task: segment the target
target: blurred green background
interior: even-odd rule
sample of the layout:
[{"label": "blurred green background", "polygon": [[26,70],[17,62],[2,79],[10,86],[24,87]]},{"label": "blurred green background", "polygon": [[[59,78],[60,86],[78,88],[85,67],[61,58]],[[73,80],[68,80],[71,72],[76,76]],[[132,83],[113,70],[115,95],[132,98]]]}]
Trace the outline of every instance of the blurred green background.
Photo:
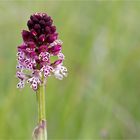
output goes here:
[{"label": "blurred green background", "polygon": [[31,1],[18,1],[0,1],[0,140],[27,140],[31,139],[32,131],[36,125],[37,121],[37,106],[35,93],[27,86],[21,91],[16,88],[16,85],[18,81],[15,77],[16,69],[16,58],[17,46],[22,43],[21,33],[22,29],[27,29],[26,23],[32,13],[37,12],[46,12],[53,17],[60,38],[63,42],[63,52],[66,56],[65,65],[68,68],[69,74],[62,82],[52,77],[48,79],[46,97],[46,112],[48,124],[48,136],[49,140],[102,140],[107,139],[114,140],[118,139],[123,140],[140,140],[140,52],[140,1],[101,1],[67,0],[43,1],[39,0]]}]

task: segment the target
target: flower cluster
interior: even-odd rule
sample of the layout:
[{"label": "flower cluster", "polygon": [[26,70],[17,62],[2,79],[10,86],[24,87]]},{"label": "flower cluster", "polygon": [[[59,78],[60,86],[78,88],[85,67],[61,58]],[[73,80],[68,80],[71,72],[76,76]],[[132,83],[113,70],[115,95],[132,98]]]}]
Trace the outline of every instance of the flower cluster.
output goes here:
[{"label": "flower cluster", "polygon": [[[57,78],[61,80],[65,76],[67,75],[67,69],[63,65],[64,56],[62,52],[61,53],[62,47],[62,41],[58,39],[58,33],[56,32],[56,28],[53,24],[53,21],[51,17],[44,13],[36,13],[32,15],[28,21],[27,24],[29,30],[23,30],[22,33],[23,43],[19,46],[18,47],[18,51],[17,55],[18,59],[17,70],[16,76],[18,77],[19,81],[18,85],[17,83],[17,88],[23,88],[25,84],[25,83],[29,83],[34,91],[36,91],[40,85],[44,82],[44,79],[46,82],[47,77],[53,75]],[[56,58],[56,60],[52,61],[52,58]]]}]

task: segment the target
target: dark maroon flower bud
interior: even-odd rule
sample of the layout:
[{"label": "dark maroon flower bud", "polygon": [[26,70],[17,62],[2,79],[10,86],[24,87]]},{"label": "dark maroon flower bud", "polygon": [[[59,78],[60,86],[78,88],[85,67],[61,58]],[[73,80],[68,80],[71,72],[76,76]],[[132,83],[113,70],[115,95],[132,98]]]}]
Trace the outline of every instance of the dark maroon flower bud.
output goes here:
[{"label": "dark maroon flower bud", "polygon": [[33,40],[33,36],[32,35],[29,31],[23,30],[22,33],[22,37],[24,42],[28,42]]},{"label": "dark maroon flower bud", "polygon": [[51,26],[53,22],[53,20],[51,20],[47,22],[46,23],[47,26]]},{"label": "dark maroon flower bud", "polygon": [[30,19],[33,20],[34,15],[32,15],[31,14]]},{"label": "dark maroon flower bud", "polygon": [[35,24],[34,29],[37,30],[41,28],[39,24]]},{"label": "dark maroon flower bud", "polygon": [[47,41],[48,43],[52,43],[56,38],[56,36],[55,35],[51,35],[47,37]]},{"label": "dark maroon flower bud", "polygon": [[50,29],[51,27],[51,31],[53,34],[56,30],[56,26],[51,26]]},{"label": "dark maroon flower bud", "polygon": [[44,20],[40,20],[39,22],[42,26],[46,26],[44,25],[46,24]]},{"label": "dark maroon flower bud", "polygon": [[47,34],[51,33],[51,31],[50,27],[46,26],[45,29],[46,34]]},{"label": "dark maroon flower bud", "polygon": [[50,21],[51,19],[51,17],[49,16],[45,16],[44,19],[46,22]]},{"label": "dark maroon flower bud", "polygon": [[43,34],[39,36],[39,41],[44,42],[45,40],[45,35]]},{"label": "dark maroon flower bud", "polygon": [[36,23],[38,22],[38,20],[35,15],[31,15],[30,19]]},{"label": "dark maroon flower bud", "polygon": [[42,27],[41,31],[44,35],[45,32],[45,29],[43,28]]},{"label": "dark maroon flower bud", "polygon": [[39,20],[41,20],[41,15],[37,14],[35,15],[34,16]]},{"label": "dark maroon flower bud", "polygon": [[37,33],[34,29],[30,29],[32,30],[30,31],[33,36],[36,36],[37,34]]},{"label": "dark maroon flower bud", "polygon": [[46,13],[44,16],[43,14],[43,20],[44,18],[45,22],[48,17],[48,15]]},{"label": "dark maroon flower bud", "polygon": [[27,25],[29,29],[33,28],[34,23],[33,22],[32,20],[28,20]]},{"label": "dark maroon flower bud", "polygon": [[56,55],[60,52],[61,48],[61,45],[56,45],[50,48],[49,49],[48,51],[54,55]]}]

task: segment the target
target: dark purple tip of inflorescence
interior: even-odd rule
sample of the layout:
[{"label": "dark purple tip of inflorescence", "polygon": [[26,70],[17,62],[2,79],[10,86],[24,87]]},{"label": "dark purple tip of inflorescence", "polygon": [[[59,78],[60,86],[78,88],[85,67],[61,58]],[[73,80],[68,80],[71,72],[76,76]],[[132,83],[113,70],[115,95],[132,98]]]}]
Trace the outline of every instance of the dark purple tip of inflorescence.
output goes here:
[{"label": "dark purple tip of inflorescence", "polygon": [[57,39],[58,35],[58,33],[56,33],[56,26],[53,25],[53,21],[52,18],[45,13],[34,13],[36,14],[31,15],[29,20],[28,20],[27,24],[29,31],[29,32],[27,31],[22,33],[23,39],[24,41],[33,40],[37,43],[42,44],[44,44],[51,43]]}]

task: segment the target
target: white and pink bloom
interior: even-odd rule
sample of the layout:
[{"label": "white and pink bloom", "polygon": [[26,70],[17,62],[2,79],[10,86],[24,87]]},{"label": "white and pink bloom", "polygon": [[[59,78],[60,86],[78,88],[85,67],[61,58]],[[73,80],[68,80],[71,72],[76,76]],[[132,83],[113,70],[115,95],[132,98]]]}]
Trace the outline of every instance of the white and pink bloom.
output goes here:
[{"label": "white and pink bloom", "polygon": [[[31,88],[35,91],[38,89],[39,85],[41,85],[44,81],[41,80],[47,80],[48,76],[54,75],[58,79],[62,80],[64,76],[67,76],[67,69],[63,65],[64,58],[65,58],[63,53],[62,52],[62,41],[58,39],[58,33],[56,32],[56,28],[53,24],[53,21],[51,17],[44,13],[36,13],[32,15],[31,16],[29,20],[28,19],[27,25],[30,31],[24,30],[22,32],[23,43],[19,46],[18,47],[17,59],[18,63],[16,69],[17,67],[17,71],[16,75],[19,80],[19,83],[17,84],[17,88],[23,88],[25,85],[25,83],[29,83]],[[52,63],[51,57],[55,57],[54,56],[58,59],[53,62]]]}]

